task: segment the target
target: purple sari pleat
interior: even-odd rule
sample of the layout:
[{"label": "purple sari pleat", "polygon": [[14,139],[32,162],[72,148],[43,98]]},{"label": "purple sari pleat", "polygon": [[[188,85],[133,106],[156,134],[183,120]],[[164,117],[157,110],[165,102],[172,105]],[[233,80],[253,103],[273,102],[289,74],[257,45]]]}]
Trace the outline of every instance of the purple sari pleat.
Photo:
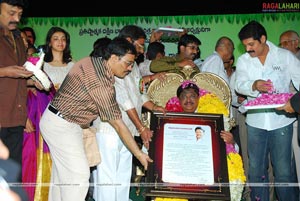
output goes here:
[{"label": "purple sari pleat", "polygon": [[[24,131],[23,147],[22,156],[22,182],[24,186],[24,188],[28,195],[30,201],[33,201],[34,194],[35,190],[34,186],[36,181],[37,163],[36,150],[36,141],[35,132],[31,132],[29,133]],[[37,105],[37,101],[36,97],[31,90],[28,90],[27,107],[28,114],[28,118],[32,121],[33,125],[36,120],[36,109],[35,105]]]},{"label": "purple sari pleat", "polygon": [[[27,108],[29,121],[30,120],[35,128],[35,131],[28,133],[24,131],[23,151],[22,168],[22,181],[24,185],[24,188],[28,195],[30,201],[39,200],[41,199],[35,199],[36,195],[35,196],[36,187],[39,185],[37,181],[37,177],[41,177],[46,173],[39,173],[39,171],[45,171],[45,168],[40,168],[42,164],[38,164],[46,161],[42,158],[44,154],[48,154],[48,158],[46,162],[47,163],[51,164],[49,153],[49,149],[47,145],[44,140],[42,140],[40,132],[39,123],[42,114],[53,97],[55,93],[55,89],[52,87],[50,91],[46,92],[37,90],[35,92],[28,90]],[[46,175],[50,176],[51,168],[48,167]],[[49,179],[45,180],[49,183],[50,181]],[[38,154],[42,152],[42,155]],[[46,200],[48,198],[42,198]],[[38,180],[43,180],[39,178]]]}]

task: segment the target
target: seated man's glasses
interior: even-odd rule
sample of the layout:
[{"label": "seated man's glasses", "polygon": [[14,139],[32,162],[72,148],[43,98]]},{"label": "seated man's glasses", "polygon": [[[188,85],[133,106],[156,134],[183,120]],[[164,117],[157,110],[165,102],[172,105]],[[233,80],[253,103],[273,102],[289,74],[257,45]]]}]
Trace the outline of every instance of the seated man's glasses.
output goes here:
[{"label": "seated man's glasses", "polygon": [[199,47],[197,46],[192,45],[188,45],[185,47],[189,47],[191,50],[199,52],[197,51],[199,51]]},{"label": "seated man's glasses", "polygon": [[119,58],[125,63],[127,67],[132,66],[133,66],[135,61],[129,61],[127,60],[123,57]]}]

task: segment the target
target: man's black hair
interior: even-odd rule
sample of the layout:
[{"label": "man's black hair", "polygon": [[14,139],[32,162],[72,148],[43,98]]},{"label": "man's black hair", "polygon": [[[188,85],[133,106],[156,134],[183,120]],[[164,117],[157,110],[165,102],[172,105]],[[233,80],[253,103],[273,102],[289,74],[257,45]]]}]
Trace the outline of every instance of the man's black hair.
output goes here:
[{"label": "man's black hair", "polygon": [[152,42],[150,43],[149,43],[146,54],[148,59],[150,60],[154,60],[155,59],[157,54],[160,53],[165,54],[165,47],[162,43],[158,42]]},{"label": "man's black hair", "polygon": [[199,87],[194,83],[190,82],[190,83],[183,85],[185,86],[181,85],[179,86],[177,90],[177,94],[176,92],[178,99],[180,96],[180,94],[184,91],[182,90],[189,89],[193,89],[198,96],[199,96]]},{"label": "man's black hair", "polygon": [[27,8],[28,4],[27,0],[0,0],[0,3],[6,3],[13,6],[17,6],[23,8]]}]

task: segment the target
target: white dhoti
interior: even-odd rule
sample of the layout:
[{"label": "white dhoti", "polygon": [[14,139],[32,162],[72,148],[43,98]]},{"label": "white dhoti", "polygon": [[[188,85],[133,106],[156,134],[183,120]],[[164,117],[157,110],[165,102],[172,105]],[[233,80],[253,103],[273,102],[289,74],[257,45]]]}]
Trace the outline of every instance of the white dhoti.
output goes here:
[{"label": "white dhoti", "polygon": [[102,161],[93,172],[94,186],[94,191],[93,198],[97,201],[129,201],[130,184],[132,171],[132,155],[131,153],[122,142],[118,135],[113,128],[103,130],[102,128],[97,134],[97,139],[100,151]]}]

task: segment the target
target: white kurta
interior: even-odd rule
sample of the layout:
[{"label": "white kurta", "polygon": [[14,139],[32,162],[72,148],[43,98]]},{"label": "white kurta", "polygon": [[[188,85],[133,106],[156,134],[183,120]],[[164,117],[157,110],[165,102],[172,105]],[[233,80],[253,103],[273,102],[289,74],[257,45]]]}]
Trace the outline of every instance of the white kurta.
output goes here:
[{"label": "white kurta", "polygon": [[[290,93],[289,86],[292,79],[294,85],[299,91],[300,77],[300,72],[299,70],[300,62],[290,51],[277,47],[271,42],[267,41],[267,45],[269,46],[269,51],[264,64],[261,63],[257,57],[252,58],[247,52],[238,58],[236,68],[236,81],[235,88],[238,93],[247,95],[248,101],[254,99],[259,95],[259,91],[252,91],[252,86],[255,80],[261,79],[266,80],[270,79],[273,83],[274,87],[278,93]],[[267,109],[262,112],[258,112],[255,110],[249,110],[247,113],[246,123],[251,126],[262,129],[271,130],[277,129],[289,125],[297,119],[293,116],[289,116],[282,112],[277,111],[274,109]]]},{"label": "white kurta", "polygon": [[221,77],[222,78],[229,84],[229,80],[225,69],[223,61],[220,55],[215,51],[214,52],[214,53],[207,57],[202,64],[200,69],[202,73],[203,72],[210,72],[215,74]]},{"label": "white kurta", "polygon": [[[104,201],[108,200],[121,201],[129,201],[129,196],[132,167],[132,154],[123,143],[114,129],[109,123],[100,121],[97,136],[102,162],[97,167],[93,174],[94,181],[96,185],[94,189],[94,196],[95,201]],[[122,113],[122,118],[125,123],[133,135],[140,136],[135,126],[127,115],[126,111],[135,107],[140,118],[141,116],[142,105],[149,100],[148,95],[140,93],[139,86],[140,80],[142,77],[137,65],[135,64],[131,73],[122,79],[116,77],[115,90],[116,88],[116,98]]]}]

